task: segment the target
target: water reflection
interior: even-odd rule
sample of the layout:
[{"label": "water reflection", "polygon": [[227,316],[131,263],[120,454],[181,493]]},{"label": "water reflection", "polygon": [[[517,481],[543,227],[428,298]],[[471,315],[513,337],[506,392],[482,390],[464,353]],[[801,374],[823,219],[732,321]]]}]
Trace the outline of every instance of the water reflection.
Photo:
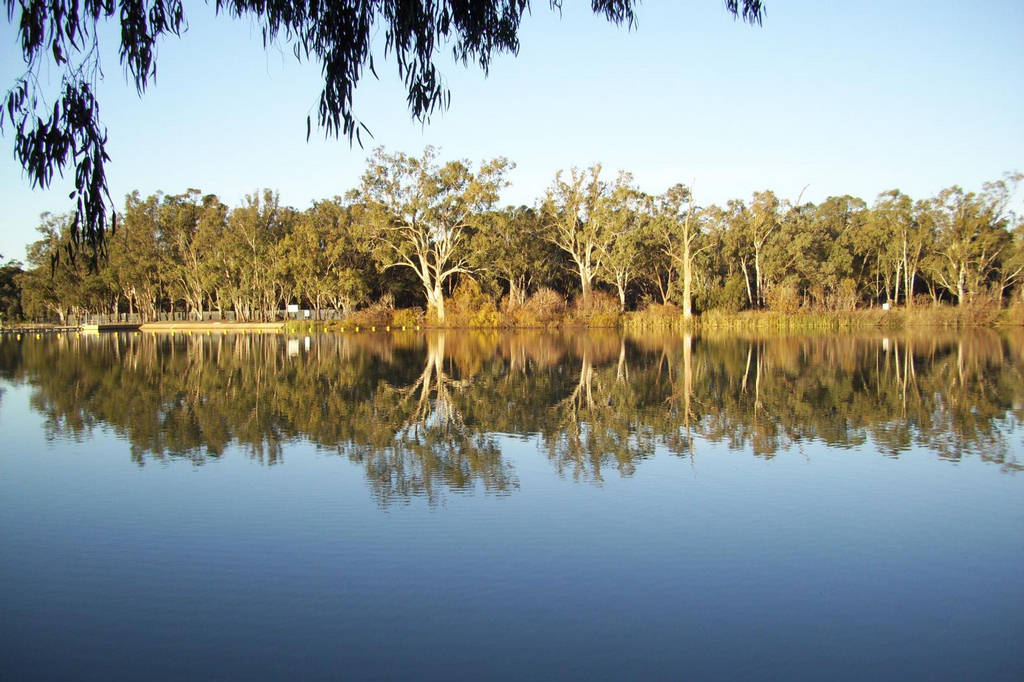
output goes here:
[{"label": "water reflection", "polygon": [[870,443],[881,453],[894,457],[916,446],[953,461],[972,454],[1012,472],[1020,469],[1017,423],[1023,414],[1022,340],[986,329],[954,334],[931,331],[893,335],[763,338],[728,335],[623,337],[614,333],[408,333],[313,336],[307,339],[252,335],[107,335],[0,341],[0,376],[32,385],[31,406],[44,416],[49,438],[85,439],[95,427],[108,427],[129,443],[135,462],[185,457],[198,464],[221,456],[232,443],[267,465],[283,461],[288,443],[304,439],[361,465],[372,490],[382,504],[421,495],[436,502],[445,491],[483,490],[504,494],[518,487],[514,466],[501,452],[500,433],[535,438],[560,474],[598,482],[611,472],[628,476],[659,447],[681,456],[698,457],[702,443],[715,442],[765,458],[812,440],[843,449]]}]

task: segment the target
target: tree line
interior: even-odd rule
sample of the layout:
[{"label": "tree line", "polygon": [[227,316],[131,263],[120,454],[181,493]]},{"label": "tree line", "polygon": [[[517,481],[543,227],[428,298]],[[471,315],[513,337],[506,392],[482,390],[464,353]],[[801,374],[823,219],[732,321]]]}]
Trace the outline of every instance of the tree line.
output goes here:
[{"label": "tree line", "polygon": [[[915,199],[898,190],[883,192],[870,203],[852,195],[832,196],[819,203],[781,198],[769,189],[719,205],[702,205],[693,187],[678,183],[657,196],[641,190],[627,171],[608,180],[600,165],[559,172],[534,206],[498,206],[512,163],[501,157],[475,165],[464,160],[442,161],[430,146],[419,156],[375,150],[356,188],[303,210],[281,205],[277,193],[267,190],[247,196],[242,204],[230,209],[216,195],[190,189],[181,194],[129,195],[98,266],[77,257],[69,243],[74,217],[43,215],[39,240],[28,247],[28,264],[9,277],[19,285],[17,312],[38,320],[101,313],[136,314],[145,322],[166,311],[197,319],[212,311],[233,313],[240,320],[273,320],[289,303],[311,310],[313,317],[348,315],[369,305],[422,307],[430,323],[451,324],[445,303],[461,288],[471,292],[470,301],[505,313],[543,301],[624,312],[657,305],[686,318],[703,311],[779,310],[847,310],[876,305],[968,304],[980,299],[1005,304],[1023,295],[1024,223],[1008,207],[1021,173],[986,183],[975,192],[954,185],[931,197]],[[486,318],[495,324],[512,316]]]}]

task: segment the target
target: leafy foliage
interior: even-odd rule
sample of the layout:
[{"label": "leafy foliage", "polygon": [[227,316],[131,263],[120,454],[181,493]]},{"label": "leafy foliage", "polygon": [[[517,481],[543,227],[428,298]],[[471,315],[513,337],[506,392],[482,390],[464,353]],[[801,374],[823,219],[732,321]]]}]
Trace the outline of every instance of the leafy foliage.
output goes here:
[{"label": "leafy foliage", "polygon": [[[624,171],[608,182],[598,166],[559,174],[535,208],[493,207],[512,163],[501,157],[474,166],[467,161],[440,161],[438,151],[429,147],[418,157],[376,150],[359,185],[344,198],[319,201],[303,212],[283,205],[273,191],[256,192],[231,210],[215,196],[192,188],[179,195],[127,196],[112,256],[98,269],[73,259],[62,259],[75,216],[43,216],[42,239],[32,246],[21,294],[26,315],[60,319],[90,313],[137,314],[145,321],[171,311],[197,319],[212,311],[231,311],[241,320],[274,320],[287,303],[310,308],[315,319],[353,316],[365,305],[386,300],[377,313],[360,313],[372,326],[389,324],[392,309],[426,305],[425,322],[441,326],[546,326],[568,322],[599,326],[614,324],[622,313],[656,303],[660,320],[677,304],[681,320],[709,312],[771,311],[776,317],[808,312],[835,321],[839,312],[956,304],[960,311],[949,315],[888,315],[894,324],[932,319],[938,324],[987,324],[1024,293],[1024,225],[1007,207],[1022,174],[1009,174],[974,193],[955,186],[917,202],[895,189],[882,193],[872,204],[848,195],[830,197],[819,204],[781,199],[768,190],[718,206],[697,207],[690,188],[678,183],[656,197],[641,191]],[[452,318],[444,310],[454,291],[463,293]]]}]

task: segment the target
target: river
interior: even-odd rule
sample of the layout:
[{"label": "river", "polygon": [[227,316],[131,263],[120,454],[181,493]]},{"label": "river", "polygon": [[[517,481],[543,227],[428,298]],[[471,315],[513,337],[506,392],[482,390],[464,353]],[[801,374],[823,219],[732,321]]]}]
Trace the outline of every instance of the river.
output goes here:
[{"label": "river", "polygon": [[399,332],[302,336],[225,334],[62,334],[0,339],[0,680],[202,680],[847,679],[1024,680],[1024,580],[1024,338],[1015,333],[922,331],[824,336],[623,336],[613,332]]}]

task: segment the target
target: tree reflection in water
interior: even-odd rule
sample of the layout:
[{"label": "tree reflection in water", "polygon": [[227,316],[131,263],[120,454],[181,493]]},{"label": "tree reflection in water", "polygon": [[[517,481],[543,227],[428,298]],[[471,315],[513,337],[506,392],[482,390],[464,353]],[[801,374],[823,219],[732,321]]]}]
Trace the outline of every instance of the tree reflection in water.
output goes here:
[{"label": "tree reflection in water", "polygon": [[913,333],[768,338],[719,334],[625,337],[613,332],[541,333],[452,332],[322,335],[301,339],[256,335],[102,335],[0,340],[0,377],[32,384],[31,406],[44,416],[48,438],[85,439],[96,427],[109,428],[130,444],[133,459],[141,465],[150,459],[186,458],[197,464],[222,456],[233,443],[266,464],[282,463],[289,443],[304,439],[361,465],[381,505],[421,495],[434,503],[447,491],[510,492],[518,486],[513,463],[501,454],[500,434],[536,440],[559,472],[597,482],[612,468],[627,477],[660,447],[679,456],[698,457],[702,443],[715,442],[765,458],[810,441],[846,449],[869,443],[882,454],[895,457],[917,446],[950,461],[974,455],[1012,472],[1020,469],[1017,425],[1024,412],[1021,337],[980,329],[960,333],[928,331]]}]

